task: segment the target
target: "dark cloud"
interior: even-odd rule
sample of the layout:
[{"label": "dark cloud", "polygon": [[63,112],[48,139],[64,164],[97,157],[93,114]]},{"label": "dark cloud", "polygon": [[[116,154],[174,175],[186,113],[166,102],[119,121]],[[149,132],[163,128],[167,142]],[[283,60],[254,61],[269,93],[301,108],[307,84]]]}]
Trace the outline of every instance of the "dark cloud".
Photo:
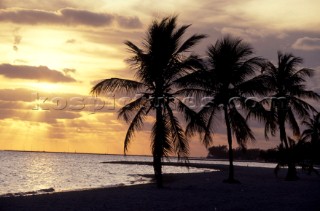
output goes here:
[{"label": "dark cloud", "polygon": [[17,9],[4,9],[0,11],[0,21],[6,21],[15,23],[20,24],[29,24],[34,25],[32,24],[47,23],[58,23],[62,21],[61,18],[61,14],[57,13],[54,13],[41,10],[37,10]]},{"label": "dark cloud", "polygon": [[143,24],[141,22],[139,19],[140,18],[134,17],[129,17],[117,16],[117,19],[118,25],[124,28],[141,28]]},{"label": "dark cloud", "polygon": [[71,26],[80,25],[98,27],[108,26],[112,24],[115,19],[118,22],[119,26],[127,28],[136,28],[142,25],[140,21],[137,17],[133,17],[129,18],[120,16],[115,16],[111,14],[105,13],[101,13],[93,12],[88,10],[84,10],[69,8],[65,8],[54,12],[42,10],[28,9],[4,9],[0,10],[0,21],[12,22],[18,24],[28,24],[32,25],[39,24],[54,24],[67,25]]},{"label": "dark cloud", "polygon": [[84,10],[79,10],[66,8],[59,11],[60,12],[62,17],[69,22],[68,24],[74,25],[81,24],[79,25],[99,26],[103,26],[110,25],[114,17],[112,15],[104,13],[95,13],[90,11]]},{"label": "dark cloud", "polygon": [[36,66],[17,65],[5,64],[1,64],[0,67],[0,75],[2,75],[7,78],[11,78],[28,79],[41,81],[54,82],[73,82],[77,81],[73,78],[69,76],[67,76],[56,70],[52,70],[45,66],[41,66],[35,67]]},{"label": "dark cloud", "polygon": [[308,51],[313,51],[320,50],[320,38],[303,37],[298,39],[292,44],[292,48],[294,49]]},{"label": "dark cloud", "polygon": [[[0,8],[7,8],[11,7],[22,8],[35,8],[35,7],[39,9],[57,9],[69,7],[76,7],[78,4],[79,6],[79,1],[71,0],[55,0],[51,1],[35,0],[14,1],[10,0],[0,0]],[[83,0],[80,2],[85,1]]]}]

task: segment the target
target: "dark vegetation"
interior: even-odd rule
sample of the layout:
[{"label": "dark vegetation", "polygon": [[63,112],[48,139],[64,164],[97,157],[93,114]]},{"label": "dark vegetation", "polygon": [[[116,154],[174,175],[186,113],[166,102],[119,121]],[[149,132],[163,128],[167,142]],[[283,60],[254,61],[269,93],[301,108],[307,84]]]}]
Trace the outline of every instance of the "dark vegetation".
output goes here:
[{"label": "dark vegetation", "polygon": [[[248,149],[238,148],[233,149],[234,159],[237,160],[260,161],[265,162],[271,162],[276,163],[281,162],[282,164],[285,158],[282,147],[264,150],[256,148],[252,149]],[[320,165],[320,153],[318,153],[313,156],[313,151],[320,151],[320,148],[316,149],[312,147],[311,143],[303,143],[299,143],[294,145],[295,162],[303,164],[312,161],[317,165]],[[213,146],[208,149],[208,154],[207,158],[212,159],[228,159],[228,151],[227,146],[223,145]]]},{"label": "dark vegetation", "polygon": [[[136,131],[142,129],[146,116],[153,116],[155,120],[151,132],[151,147],[155,177],[158,187],[162,187],[162,166],[163,158],[174,154],[186,162],[189,154],[189,137],[200,133],[200,141],[207,147],[213,144],[218,112],[223,114],[227,137],[228,147],[209,148],[210,153],[214,156],[222,156],[229,159],[229,173],[225,183],[238,183],[234,176],[233,159],[261,159],[279,163],[278,167],[288,166],[286,180],[297,180],[296,166],[306,164],[306,168],[313,169],[314,164],[319,163],[320,125],[320,118],[316,109],[311,105],[309,100],[320,101],[319,94],[306,88],[307,79],[313,76],[314,70],[306,68],[299,69],[304,60],[289,53],[278,52],[276,64],[255,55],[252,46],[241,39],[229,36],[225,36],[208,46],[205,58],[192,53],[192,48],[207,36],[200,34],[195,34],[184,40],[183,36],[190,25],[177,26],[177,17],[167,17],[159,21],[155,19],[149,27],[140,47],[129,41],[125,42],[131,55],[127,60],[136,80],[115,78],[106,78],[92,88],[92,93],[97,95],[110,92],[137,94],[141,96],[119,109],[119,117],[129,124],[127,133],[124,139],[124,152],[126,153]],[[247,121],[252,118],[257,119],[265,125],[265,137],[279,135],[280,144],[278,148],[265,151],[259,150],[246,150],[246,143],[256,139]],[[187,106],[181,97],[193,97],[199,101],[205,97],[209,99],[203,107],[194,109]],[[239,149],[233,149],[233,138],[239,144]],[[307,129],[301,133],[300,128],[302,122]],[[263,100],[258,101],[250,97],[262,97]],[[185,121],[187,127],[183,127],[181,121]],[[179,113],[185,118],[177,118]]]}]

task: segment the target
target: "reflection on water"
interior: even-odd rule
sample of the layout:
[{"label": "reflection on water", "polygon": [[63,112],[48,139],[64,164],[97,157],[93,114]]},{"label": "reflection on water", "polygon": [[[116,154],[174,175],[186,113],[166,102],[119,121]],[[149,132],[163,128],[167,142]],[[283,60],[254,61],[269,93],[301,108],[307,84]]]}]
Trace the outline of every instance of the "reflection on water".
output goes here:
[{"label": "reflection on water", "polygon": [[[122,185],[140,184],[150,182],[150,179],[140,176],[144,174],[153,174],[153,170],[152,166],[142,165],[105,164],[100,163],[106,161],[152,161],[152,157],[136,156],[126,156],[79,154],[47,153],[18,152],[0,151],[0,195],[11,193],[16,193],[31,194],[56,191],[61,191],[81,189]],[[188,168],[184,167],[164,166],[163,173],[187,173],[208,171],[206,169]]]}]

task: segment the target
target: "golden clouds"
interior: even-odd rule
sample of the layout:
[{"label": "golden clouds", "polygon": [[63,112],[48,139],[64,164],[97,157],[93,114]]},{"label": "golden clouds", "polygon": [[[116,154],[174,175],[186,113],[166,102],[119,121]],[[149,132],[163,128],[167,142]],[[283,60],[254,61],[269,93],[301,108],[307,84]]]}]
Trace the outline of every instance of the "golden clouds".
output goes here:
[{"label": "golden clouds", "polygon": [[259,25],[264,28],[280,30],[300,30],[315,31],[319,31],[320,19],[319,10],[320,6],[320,2],[316,0],[310,0],[306,1],[298,0],[269,0],[267,1],[241,1],[234,7],[230,5],[228,10],[234,14],[238,14],[246,18],[249,24]]},{"label": "golden clouds", "polygon": [[[80,111],[64,110],[60,111],[32,110],[35,105],[35,99],[31,93],[40,92],[40,96],[50,98],[43,106],[53,108],[55,102],[52,102],[53,97],[62,97],[69,100],[73,97],[88,97],[92,81],[114,77],[133,79],[133,75],[124,61],[129,56],[123,41],[128,40],[138,43],[144,35],[145,28],[154,17],[161,17],[165,15],[179,14],[180,24],[193,24],[190,33],[205,33],[211,36],[199,45],[198,51],[203,52],[208,45],[223,34],[233,34],[253,43],[262,57],[274,58],[276,50],[275,46],[298,51],[297,55],[304,57],[303,52],[311,56],[305,61],[313,61],[312,65],[319,66],[319,32],[320,18],[318,10],[320,2],[316,0],[269,0],[265,1],[239,0],[224,1],[220,0],[202,0],[152,1],[130,0],[126,1],[90,0],[54,0],[50,1],[36,0],[13,1],[9,0],[0,0],[0,19],[1,25],[0,56],[0,130],[2,134],[0,149],[26,149],[43,150],[43,142],[46,150],[80,152],[123,153],[123,141],[127,127],[123,122],[117,120],[116,110],[107,110],[93,112],[92,102],[86,101],[88,109]],[[144,130],[139,132],[130,149],[131,154],[149,154],[149,129],[153,120],[151,116],[147,121]],[[192,141],[192,155],[205,155],[206,151],[198,142]],[[217,145],[225,141],[224,131],[218,131]],[[318,89],[318,79],[312,85]],[[117,106],[124,105],[119,100]]]}]

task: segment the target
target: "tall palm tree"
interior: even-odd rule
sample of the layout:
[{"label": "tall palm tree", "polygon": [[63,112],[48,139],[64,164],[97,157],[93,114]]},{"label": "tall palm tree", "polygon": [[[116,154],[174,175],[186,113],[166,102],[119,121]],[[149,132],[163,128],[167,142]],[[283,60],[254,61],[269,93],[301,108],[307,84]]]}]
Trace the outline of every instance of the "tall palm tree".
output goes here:
[{"label": "tall palm tree", "polygon": [[269,132],[274,136],[277,130],[279,129],[281,145],[283,145],[287,153],[287,159],[288,171],[286,177],[287,180],[293,180],[297,179],[295,164],[291,152],[286,130],[286,125],[288,125],[292,130],[294,136],[297,137],[300,135],[300,130],[297,118],[304,118],[308,116],[310,111],[315,112],[315,109],[304,99],[310,99],[319,100],[320,96],[316,93],[310,90],[307,90],[305,84],[307,77],[311,77],[314,70],[305,68],[299,69],[298,68],[303,62],[302,58],[289,54],[284,54],[278,51],[278,64],[276,66],[270,62],[267,63],[262,72],[261,78],[263,82],[271,91],[271,97],[267,100],[260,101],[263,104],[268,103],[270,108],[266,108],[259,104],[251,111],[250,116],[252,115],[265,120],[265,134],[267,138]]},{"label": "tall palm tree", "polygon": [[[247,140],[255,140],[253,133],[247,124],[246,120],[242,114],[244,110],[240,108],[248,108],[246,104],[246,97],[256,94],[261,94],[266,93],[265,89],[255,77],[257,68],[262,66],[264,60],[258,57],[254,57],[252,47],[238,38],[234,38],[226,35],[224,38],[216,41],[215,45],[210,46],[207,53],[208,57],[207,68],[195,72],[179,80],[179,83],[183,86],[189,86],[193,88],[187,91],[187,94],[204,95],[212,97],[198,113],[200,117],[206,121],[206,130],[201,130],[203,137],[203,142],[207,147],[213,141],[211,136],[214,131],[214,125],[216,121],[216,114],[223,111],[227,133],[227,137],[229,161],[229,177],[224,181],[228,183],[239,183],[234,178],[233,154],[232,145],[232,137],[235,136],[238,143],[241,147],[245,147]],[[237,107],[239,102],[241,107]]]},{"label": "tall palm tree", "polygon": [[127,60],[135,74],[136,81],[127,79],[112,78],[106,79],[95,85],[92,89],[92,94],[100,94],[103,92],[115,92],[124,91],[128,93],[139,93],[140,97],[129,103],[120,109],[118,117],[123,119],[130,124],[124,141],[124,152],[126,153],[129,145],[133,138],[134,132],[142,128],[146,116],[154,114],[155,120],[151,134],[151,144],[155,177],[158,187],[162,187],[162,158],[170,153],[176,153],[179,158],[187,158],[189,150],[188,142],[181,125],[175,115],[174,107],[184,112],[185,116],[189,121],[192,114],[194,117],[194,112],[181,101],[174,97],[179,93],[176,89],[176,80],[183,76],[192,72],[200,65],[199,58],[194,55],[190,55],[190,49],[206,36],[199,34],[193,35],[184,41],[181,39],[190,25],[185,25],[178,28],[176,22],[178,17],[167,17],[160,21],[154,20],[148,30],[141,48],[129,41],[125,42],[132,56]]}]

